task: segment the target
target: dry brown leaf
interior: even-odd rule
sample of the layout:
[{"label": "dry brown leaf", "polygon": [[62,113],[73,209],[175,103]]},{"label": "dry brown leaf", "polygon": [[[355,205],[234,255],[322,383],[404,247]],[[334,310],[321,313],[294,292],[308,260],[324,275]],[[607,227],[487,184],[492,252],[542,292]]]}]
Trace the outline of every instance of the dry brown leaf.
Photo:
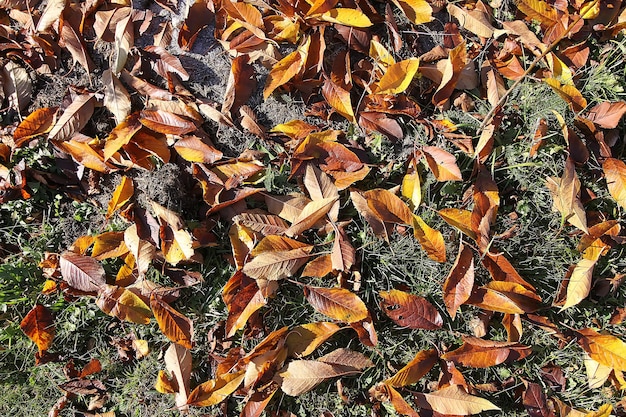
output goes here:
[{"label": "dry brown leaf", "polygon": [[113,71],[116,75],[123,71],[129,54],[131,49],[134,45],[134,23],[132,19],[132,11],[130,7],[124,9],[124,13],[128,13],[128,15],[120,20],[115,27],[115,52],[116,52],[114,61],[112,65]]},{"label": "dry brown leaf", "polygon": [[606,158],[602,165],[603,170],[607,184],[607,187],[611,195],[622,208],[626,209],[626,164],[621,160],[613,158]]},{"label": "dry brown leaf", "polygon": [[304,185],[308,192],[312,200],[321,200],[327,198],[336,198],[336,203],[331,208],[327,214],[332,222],[336,222],[338,218],[339,208],[340,204],[339,199],[339,193],[337,188],[329,176],[318,168],[311,164],[307,164],[304,176]]},{"label": "dry brown leaf", "polygon": [[98,261],[88,256],[81,255],[71,252],[65,252],[60,255],[59,262],[62,278],[72,288],[84,292],[98,292],[106,283],[104,269]]},{"label": "dry brown leaf", "polygon": [[130,200],[134,194],[134,187],[132,179],[126,176],[123,176],[121,181],[114,191],[110,200],[108,204],[106,216],[108,218],[114,213],[118,210],[122,209]]},{"label": "dry brown leaf", "polygon": [[189,405],[198,406],[211,406],[219,403],[223,401],[235,391],[244,380],[245,372],[246,371],[242,370],[237,372],[220,375],[215,379],[207,381],[197,386],[189,395],[187,402]]},{"label": "dry brown leaf", "polygon": [[353,107],[350,96],[350,92],[346,90],[329,79],[326,79],[322,87],[322,94],[327,103],[338,113],[352,123],[357,123],[355,116]]},{"label": "dry brown leaf", "polygon": [[457,6],[453,4],[447,4],[447,10],[449,14],[457,19],[462,27],[478,36],[485,38],[491,38],[495,30],[493,26],[491,25],[489,17],[484,11],[477,8],[469,10]]},{"label": "dry brown leaf", "polygon": [[265,236],[272,235],[279,235],[284,234],[285,230],[290,226],[286,222],[277,215],[254,213],[242,213],[232,218],[234,223],[244,226]]},{"label": "dry brown leaf", "polygon": [[25,68],[18,64],[12,61],[7,61],[2,68],[0,79],[2,85],[4,96],[8,98],[9,102],[9,106],[16,110],[18,113],[25,109],[31,101],[32,97],[32,82],[29,74]]},{"label": "dry brown leaf", "polygon": [[266,100],[271,95],[274,90],[290,81],[293,78],[302,70],[306,61],[310,44],[310,37],[306,37],[306,39],[302,45],[295,51],[286,56],[273,66],[267,78],[266,84],[263,93],[263,98]]},{"label": "dry brown leaf", "polygon": [[168,78],[169,73],[174,73],[178,75],[182,81],[186,81],[189,79],[189,75],[182,65],[178,58],[168,52],[164,47],[156,45],[150,45],[143,48],[146,51],[157,56],[156,60],[151,60],[151,63],[156,73],[166,79]]},{"label": "dry brown leaf", "polygon": [[462,245],[454,264],[443,284],[443,296],[446,307],[452,319],[454,319],[458,308],[468,300],[471,294],[474,284],[474,264],[473,253],[470,247]]},{"label": "dry brown leaf", "polygon": [[466,302],[466,304],[474,305],[486,310],[508,314],[516,314],[531,313],[537,311],[541,306],[541,300],[538,295],[534,292],[517,283],[501,281],[492,281],[483,286],[474,288],[470,297]]},{"label": "dry brown leaf", "polygon": [[588,112],[586,118],[590,120],[602,128],[609,129],[616,128],[619,122],[623,117],[626,112],[626,102],[622,101],[614,102],[609,102],[605,101],[592,107]]},{"label": "dry brown leaf", "polygon": [[316,322],[297,326],[290,330],[285,342],[288,349],[288,356],[298,358],[307,356],[317,349],[323,343],[327,340],[334,334],[341,329],[338,325],[328,322]]},{"label": "dry brown leaf", "polygon": [[62,19],[60,26],[60,39],[59,44],[67,49],[73,57],[74,62],[78,62],[89,74],[95,67],[95,65],[91,58],[88,54],[82,37],[71,25],[69,21]]},{"label": "dry brown leaf", "polygon": [[226,337],[230,339],[236,332],[244,327],[251,316],[262,307],[266,305],[267,301],[258,285],[255,281],[244,275],[241,271],[237,271],[229,280],[222,291],[222,296],[229,312],[226,322]]},{"label": "dry brown leaf", "polygon": [[52,128],[54,121],[54,117],[59,107],[44,107],[34,111],[29,115],[18,125],[13,134],[13,138],[15,142],[15,147],[20,147],[34,137],[47,133]]},{"label": "dry brown leaf", "polygon": [[329,254],[321,255],[306,264],[300,276],[307,277],[311,277],[322,278],[329,274],[333,271],[331,257]]},{"label": "dry brown leaf", "polygon": [[130,113],[131,107],[130,95],[126,89],[120,81],[109,68],[102,73],[102,80],[104,87],[104,105],[114,116],[117,124],[121,124]]},{"label": "dry brown leaf", "polygon": [[399,290],[392,290],[390,291],[378,292],[383,300],[381,303],[381,307],[384,313],[400,326],[412,329],[419,329],[434,330],[440,328],[444,324],[441,316],[434,306],[427,299]]},{"label": "dry brown leaf", "polygon": [[83,129],[90,119],[93,114],[95,107],[95,101],[94,94],[80,94],[74,99],[68,107],[63,110],[62,114],[60,114],[54,126],[48,134],[49,140],[62,141],[69,139],[76,133]]},{"label": "dry brown leaf", "polygon": [[197,129],[196,125],[191,121],[169,112],[161,110],[141,110],[139,119],[140,123],[152,130],[156,132],[165,134],[182,135],[190,133]]},{"label": "dry brown leaf", "polygon": [[401,9],[406,16],[413,24],[418,25],[429,22],[433,20],[433,16],[432,15],[433,11],[431,5],[425,0],[393,0],[394,4]]},{"label": "dry brown leaf", "polygon": [[553,200],[553,209],[560,212],[563,220],[568,222],[585,233],[588,233],[587,224],[586,213],[580,199],[581,184],[575,171],[575,164],[571,157],[566,160],[563,176],[560,179],[552,177],[547,178],[546,185],[552,194]]},{"label": "dry brown leaf", "polygon": [[422,151],[429,167],[438,181],[462,181],[462,175],[456,163],[456,158],[450,153],[438,147],[432,146],[424,146]]},{"label": "dry brown leaf", "polygon": [[176,343],[172,343],[166,351],[164,357],[164,359],[167,371],[174,376],[175,383],[178,388],[175,397],[176,405],[181,412],[185,412],[187,409],[187,400],[189,393],[192,368],[192,359],[190,350]]},{"label": "dry brown leaf", "polygon": [[468,367],[479,368],[484,368],[494,366],[506,362],[510,362],[520,360],[526,357],[532,353],[532,348],[515,342],[502,342],[486,340],[474,337],[464,336],[462,346],[453,351],[448,352],[441,356],[442,359],[452,361],[456,364]]},{"label": "dry brown leaf", "polygon": [[350,242],[344,228],[338,226],[335,230],[335,236],[331,256],[331,261],[332,269],[339,271],[349,271],[356,261],[356,251],[354,247]]},{"label": "dry brown leaf", "polygon": [[49,0],[37,23],[35,30],[37,32],[45,32],[57,21],[58,21],[63,11],[66,7],[67,1],[65,0]]},{"label": "dry brown leaf", "polygon": [[432,103],[439,107],[443,107],[448,103],[449,99],[457,85],[463,71],[467,64],[466,44],[463,42],[450,51],[448,59],[444,60],[445,66],[444,66],[442,78],[438,88],[432,98]]},{"label": "dry brown leaf", "polygon": [[207,144],[198,137],[189,135],[191,136],[186,136],[180,139],[175,143],[174,147],[178,154],[184,159],[190,162],[212,164],[224,157],[222,152]]},{"label": "dry brown leaf", "polygon": [[301,234],[305,231],[311,228],[318,223],[318,221],[324,218],[335,205],[338,200],[338,196],[334,197],[326,198],[319,200],[314,200],[307,204],[293,222],[291,226],[284,232],[288,236],[293,237]]},{"label": "dry brown leaf", "polygon": [[256,279],[279,280],[293,275],[308,259],[314,246],[281,236],[273,235],[269,235],[262,239],[251,253],[254,258],[245,264],[242,270],[246,275]]},{"label": "dry brown leaf", "polygon": [[457,416],[462,415],[462,416],[476,414],[490,410],[501,410],[498,407],[486,399],[468,394],[458,385],[450,385],[450,386],[431,393],[418,393],[416,396],[416,402],[418,406],[444,415],[448,414]]}]

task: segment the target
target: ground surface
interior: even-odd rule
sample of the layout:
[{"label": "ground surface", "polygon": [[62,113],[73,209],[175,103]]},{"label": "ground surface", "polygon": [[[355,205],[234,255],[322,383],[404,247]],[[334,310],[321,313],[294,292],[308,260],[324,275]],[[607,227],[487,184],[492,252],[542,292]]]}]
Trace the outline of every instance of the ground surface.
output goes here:
[{"label": "ground surface", "polygon": [[[44,2],[38,5],[0,0],[3,101],[0,185],[0,415],[121,416],[219,415],[274,416],[465,415],[596,416],[625,415],[626,327],[625,243],[621,229],[626,208],[625,123],[625,5],[619,0],[580,2],[509,1],[479,2],[315,2],[316,6],[291,2]],[[311,348],[304,358],[293,340]],[[340,363],[327,358],[343,353]]]}]

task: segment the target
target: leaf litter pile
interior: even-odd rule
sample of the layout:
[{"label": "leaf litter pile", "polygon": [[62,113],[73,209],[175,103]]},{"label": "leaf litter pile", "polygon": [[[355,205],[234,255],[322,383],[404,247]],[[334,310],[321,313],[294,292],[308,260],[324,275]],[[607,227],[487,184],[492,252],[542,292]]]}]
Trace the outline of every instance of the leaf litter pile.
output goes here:
[{"label": "leaf litter pile", "polygon": [[[19,327],[37,345],[36,364],[64,362],[67,379],[49,415],[61,415],[67,404],[89,400],[89,415],[116,416],[97,357],[78,370],[55,341],[57,303],[89,298],[109,320],[158,328],[162,335],[149,340],[130,337],[117,349],[132,361],[159,354],[163,369],[153,377],[155,390],[172,397],[172,410],[185,414],[208,405],[228,416],[291,415],[282,398],[300,396],[325,383],[345,405],[360,404],[372,415],[451,416],[520,411],[532,416],[624,416],[626,356],[623,264],[614,264],[625,247],[620,218],[626,207],[623,118],[626,102],[588,93],[589,68],[605,65],[624,44],[626,6],[621,0],[449,2],[436,0],[196,1],[181,5],[165,0],[147,6],[125,1],[1,0],[0,20],[3,114],[0,175],[1,202],[30,198],[41,185],[80,202],[104,193],[105,184],[113,184],[102,207],[108,221],[100,231],[79,236],[66,248],[46,254],[40,265],[46,279],[36,305],[23,318]],[[518,168],[536,166],[549,157],[555,164],[550,176],[529,171],[551,203],[552,230],[538,225],[537,234],[562,236],[572,243],[572,264],[555,277],[520,273],[523,253],[507,252],[507,243],[534,225],[524,223],[523,186],[506,176]],[[398,240],[415,242],[422,252],[408,254],[431,267],[437,291],[425,292],[409,283],[372,279],[372,246],[393,248]],[[231,63],[220,104],[189,87],[197,75],[183,59],[209,38],[213,45],[203,54],[221,54]],[[207,336],[194,331],[206,317],[185,315],[186,300],[197,288],[220,285],[225,312]],[[139,186],[142,176],[176,165],[186,209],[150,199]],[[584,359],[586,382],[566,380],[563,369],[548,360],[532,361],[548,347],[537,344],[545,340]],[[88,82],[69,86],[57,103],[36,105],[42,82],[66,69],[85,75]],[[524,85],[559,104],[532,121],[532,132],[519,131]],[[253,104],[277,98],[303,108],[304,116],[268,127]],[[297,293],[307,313],[283,327],[272,327],[264,318],[281,313],[282,299]],[[592,411],[563,396],[572,384],[588,384],[591,397],[602,391],[607,399]],[[207,259],[217,258],[231,273],[227,283],[199,272]],[[400,361],[379,337],[392,331],[414,359]],[[25,151],[47,149],[50,170],[30,166]],[[229,155],[225,131],[250,139],[248,149]],[[510,148],[522,149],[525,158],[514,166],[508,157]],[[607,317],[590,318],[598,303],[611,310]],[[502,370],[478,381],[475,370],[491,368]]]}]

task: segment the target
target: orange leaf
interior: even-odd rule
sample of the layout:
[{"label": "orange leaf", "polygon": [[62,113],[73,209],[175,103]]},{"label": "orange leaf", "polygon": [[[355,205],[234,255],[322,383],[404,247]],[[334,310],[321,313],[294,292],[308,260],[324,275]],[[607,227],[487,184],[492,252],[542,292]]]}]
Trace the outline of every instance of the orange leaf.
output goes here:
[{"label": "orange leaf", "polygon": [[273,66],[267,78],[265,87],[263,91],[263,98],[266,100],[272,93],[277,88],[287,83],[298,74],[302,70],[307,59],[309,49],[311,42],[311,38],[307,36],[303,44],[295,51],[289,54]]},{"label": "orange leaf", "polygon": [[432,8],[429,3],[425,0],[393,0],[394,4],[402,10],[406,16],[413,24],[418,25],[429,22],[433,20],[432,14],[433,12]]},{"label": "orange leaf", "polygon": [[30,114],[18,125],[13,134],[13,138],[15,142],[15,147],[20,147],[29,140],[34,137],[48,132],[53,127],[54,117],[59,107],[47,107],[37,109]]},{"label": "orange leaf", "polygon": [[622,208],[626,209],[626,164],[621,160],[613,158],[606,158],[602,165],[606,180],[608,189],[611,195]]},{"label": "orange leaf", "polygon": [[566,84],[561,84],[561,82],[555,78],[547,78],[543,80],[565,101],[569,104],[574,112],[578,113],[585,109],[587,102],[580,92],[575,86]]},{"label": "orange leaf", "polygon": [[393,387],[398,388],[414,384],[419,381],[422,377],[428,373],[437,362],[440,357],[436,349],[431,349],[418,352],[412,360],[408,363],[393,376],[385,381],[385,383]]},{"label": "orange leaf", "polygon": [[174,147],[179,155],[184,159],[190,162],[194,162],[211,164],[221,159],[223,155],[222,152],[205,143],[199,138],[195,136],[186,136],[175,143]]},{"label": "orange leaf", "polygon": [[245,371],[242,370],[237,372],[220,375],[215,379],[207,381],[197,386],[189,395],[187,402],[187,404],[195,406],[211,406],[219,403],[223,401],[237,389],[244,379]]},{"label": "orange leaf", "polygon": [[369,393],[371,397],[379,401],[391,403],[396,412],[399,414],[411,417],[418,417],[420,416],[393,387],[389,384],[382,382],[369,390]]},{"label": "orange leaf", "polygon": [[447,277],[443,285],[444,302],[451,317],[454,319],[458,308],[468,300],[472,291],[474,283],[474,262],[472,250],[469,246],[462,245],[454,264]]},{"label": "orange leaf", "polygon": [[341,329],[338,325],[328,322],[316,322],[293,327],[287,336],[285,343],[288,349],[288,355],[291,357],[304,357],[310,354],[334,334]]},{"label": "orange leaf", "polygon": [[116,211],[124,207],[130,200],[134,193],[134,187],[132,179],[126,176],[123,176],[121,181],[114,191],[112,196],[108,204],[106,216],[108,218]]},{"label": "orange leaf", "polygon": [[251,315],[267,304],[266,300],[255,281],[245,276],[241,271],[237,271],[226,284],[222,292],[222,296],[229,312],[226,322],[226,337],[230,339],[236,332],[244,327]]},{"label": "orange leaf", "polygon": [[36,304],[23,319],[20,324],[21,329],[38,347],[40,354],[51,347],[55,332],[54,321],[51,312],[44,306],[40,304]]},{"label": "orange leaf", "polygon": [[397,290],[378,292],[382,299],[381,307],[384,313],[400,326],[415,329],[419,329],[434,330],[439,328],[444,324],[440,314],[432,304],[424,298],[405,292]]},{"label": "orange leaf", "polygon": [[466,304],[474,305],[482,309],[509,314],[516,314],[531,313],[537,310],[541,307],[541,301],[536,293],[525,288],[521,285],[516,283],[501,281],[491,281],[487,285],[480,287],[474,289]]},{"label": "orange leaf", "polygon": [[320,220],[325,217],[328,212],[333,208],[338,200],[338,196],[334,197],[326,198],[319,200],[313,200],[305,206],[289,228],[285,232],[286,235],[291,237],[296,236],[311,228]]},{"label": "orange leaf", "polygon": [[193,122],[183,118],[173,113],[161,110],[141,110],[139,120],[141,124],[156,132],[165,134],[182,135],[195,131],[197,128]]},{"label": "orange leaf", "polygon": [[494,366],[506,362],[510,362],[520,360],[526,357],[532,353],[532,348],[519,343],[491,341],[469,336],[463,336],[463,345],[456,350],[448,352],[441,356],[442,359],[452,361],[456,364],[468,367],[479,368],[484,368]]},{"label": "orange leaf", "polygon": [[369,312],[363,302],[357,295],[346,289],[340,288],[328,288],[305,286],[303,288],[304,294],[308,302],[318,311],[336,320],[348,323],[357,322],[368,318]]},{"label": "orange leaf", "polygon": [[435,106],[442,107],[447,103],[455,88],[467,63],[466,44],[463,42],[450,51],[448,59],[444,61],[445,65],[443,70],[443,74],[441,82],[437,90],[432,98],[432,102]]},{"label": "orange leaf", "polygon": [[283,278],[292,276],[307,260],[314,246],[281,236],[271,235],[263,238],[251,253],[255,257],[245,264],[242,270],[246,275],[256,279],[279,280]]},{"label": "orange leaf", "polygon": [[414,235],[422,247],[426,252],[429,258],[442,263],[446,261],[446,253],[445,244],[442,233],[430,227],[418,216],[414,214],[413,217],[413,221]]},{"label": "orange leaf", "polygon": [[356,120],[350,96],[350,92],[344,89],[329,79],[326,79],[322,87],[322,95],[330,106],[338,113],[347,119],[350,123],[356,123]]},{"label": "orange leaf", "polygon": [[578,343],[589,355],[593,359],[601,364],[620,371],[626,371],[626,343],[620,339],[610,334],[601,334],[590,328],[586,328],[578,331]]},{"label": "orange leaf", "polygon": [[626,102],[622,101],[614,102],[606,102],[606,101],[592,107],[588,112],[586,118],[590,120],[602,128],[609,129],[616,128],[619,122],[626,112]]},{"label": "orange leaf", "polygon": [[331,257],[328,253],[324,255],[321,255],[316,258],[308,263],[302,271],[301,276],[306,277],[311,277],[322,278],[331,273],[333,269],[332,264]]},{"label": "orange leaf", "polygon": [[460,170],[457,166],[455,156],[440,148],[433,146],[424,146],[422,150],[428,165],[438,181],[462,181],[462,176]]},{"label": "orange leaf", "polygon": [[168,339],[188,349],[192,349],[193,328],[193,324],[191,320],[173,308],[160,297],[153,292],[150,297],[150,306],[161,331]]},{"label": "orange leaf", "polygon": [[128,144],[135,134],[141,130],[142,126],[139,122],[137,113],[133,113],[115,127],[110,133],[106,140],[103,151],[105,160],[110,159],[119,149]]}]

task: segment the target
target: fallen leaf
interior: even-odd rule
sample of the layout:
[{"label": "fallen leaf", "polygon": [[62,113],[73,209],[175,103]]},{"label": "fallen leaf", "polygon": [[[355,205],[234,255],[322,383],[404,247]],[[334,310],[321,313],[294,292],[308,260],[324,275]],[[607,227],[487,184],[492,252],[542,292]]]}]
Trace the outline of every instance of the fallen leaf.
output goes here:
[{"label": "fallen leaf", "polygon": [[183,135],[195,131],[197,128],[193,122],[169,112],[160,110],[141,110],[139,120],[141,124],[156,132],[166,134]]},{"label": "fallen leaf", "polygon": [[413,24],[418,25],[429,22],[433,20],[432,12],[433,13],[432,8],[428,2],[424,0],[393,0],[394,4],[401,9],[406,16]]},{"label": "fallen leaf", "polygon": [[546,185],[552,194],[553,200],[553,209],[560,212],[563,219],[588,234],[586,214],[583,206],[580,200],[580,193],[581,185],[577,175],[576,176],[574,161],[568,157],[565,166],[562,178],[549,177],[546,181]]},{"label": "fallen leaf", "polygon": [[40,304],[36,304],[27,314],[20,323],[20,328],[37,346],[40,353],[47,351],[51,347],[55,333],[54,319],[49,309]]},{"label": "fallen leaf", "polygon": [[626,343],[620,339],[610,334],[601,334],[589,328],[576,331],[578,336],[577,341],[578,343],[592,359],[601,364],[616,370],[622,371],[626,371]]},{"label": "fallen leaf", "polygon": [[336,320],[348,323],[358,322],[369,317],[369,312],[361,299],[355,294],[347,289],[339,288],[327,288],[307,286],[303,286],[303,292],[308,302],[318,311]]},{"label": "fallen leaf", "polygon": [[187,404],[195,406],[211,406],[219,403],[223,401],[235,391],[241,384],[245,375],[245,371],[241,369],[241,371],[218,376],[218,378],[207,381],[197,386],[189,395],[187,402]]},{"label": "fallen leaf", "polygon": [[54,126],[50,131],[48,135],[50,140],[63,141],[72,137],[76,133],[83,129],[91,118],[95,108],[95,103],[94,94],[79,94],[63,112],[59,116]]},{"label": "fallen leaf", "polygon": [[441,414],[460,415],[470,415],[492,410],[501,410],[498,407],[486,399],[468,394],[458,385],[450,385],[450,386],[431,393],[419,393],[415,396],[416,403],[422,408],[429,409]]},{"label": "fallen leaf", "polygon": [[106,216],[108,218],[116,211],[122,209],[130,200],[134,194],[134,187],[132,179],[126,176],[124,176],[119,184],[114,191],[110,200],[108,204]]},{"label": "fallen leaf", "polygon": [[164,355],[164,361],[168,372],[174,376],[175,383],[178,388],[175,397],[176,407],[183,412],[187,409],[187,400],[190,388],[190,381],[192,369],[192,358],[190,350],[176,343],[171,343]]},{"label": "fallen leaf", "polygon": [[532,353],[532,348],[515,342],[502,342],[486,340],[474,337],[463,336],[463,345],[455,350],[446,353],[441,356],[442,359],[451,361],[458,365],[476,368],[485,368],[501,364],[507,362],[511,362],[523,359]]},{"label": "fallen leaf", "polygon": [[589,110],[586,116],[587,119],[590,120],[602,128],[607,129],[611,129],[616,128],[619,122],[623,117],[626,112],[626,102],[622,101],[614,102],[605,101],[596,105]]},{"label": "fallen leaf", "polygon": [[415,58],[411,58],[393,64],[388,67],[385,73],[378,82],[372,86],[372,93],[377,94],[398,94],[404,92],[409,86],[417,72],[419,67],[419,59]]},{"label": "fallen leaf", "polygon": [[131,109],[131,102],[129,93],[120,81],[109,68],[102,73],[102,80],[104,87],[104,105],[114,116],[117,123],[121,123],[130,113]]},{"label": "fallen leaf", "polygon": [[471,294],[474,284],[474,264],[473,253],[470,247],[462,245],[453,266],[445,280],[443,286],[443,296],[446,307],[452,319],[454,319],[458,308],[468,300]]},{"label": "fallen leaf", "polygon": [[256,279],[260,278],[270,280],[279,280],[293,275],[308,259],[313,248],[313,246],[291,239],[285,237],[274,235],[264,237],[250,254],[255,258],[245,264],[242,270],[246,275]]},{"label": "fallen leaf", "polygon": [[327,340],[334,334],[341,329],[338,325],[328,322],[316,322],[297,326],[290,330],[286,338],[285,344],[288,349],[288,356],[298,358],[307,356],[317,349],[323,343]]},{"label": "fallen leaf", "polygon": [[462,27],[478,36],[485,38],[491,38],[495,30],[489,20],[489,16],[483,11],[477,8],[470,10],[465,9],[452,4],[448,4],[446,9],[451,16],[457,19]]},{"label": "fallen leaf", "polygon": [[604,172],[608,190],[611,195],[621,207],[626,209],[626,164],[621,160],[613,158],[606,158],[602,165],[603,171]]},{"label": "fallen leaf", "polygon": [[44,107],[34,111],[21,121],[13,133],[13,138],[15,142],[15,146],[19,148],[31,139],[37,136],[45,134],[52,128],[54,121],[54,117],[59,107]]},{"label": "fallen leaf", "polygon": [[70,287],[83,292],[96,292],[106,284],[104,269],[98,261],[88,256],[81,255],[71,252],[63,252],[60,257],[60,268],[63,279]]},{"label": "fallen leaf", "polygon": [[351,101],[350,92],[346,90],[329,79],[326,79],[322,87],[322,94],[327,103],[338,113],[347,119],[350,123],[357,123],[354,112],[353,106]]},{"label": "fallen leaf", "polygon": [[158,295],[153,292],[150,297],[150,307],[162,333],[171,341],[188,349],[192,349],[193,329],[193,324],[191,320],[173,308]]},{"label": "fallen leaf", "polygon": [[152,315],[150,308],[145,304],[143,300],[131,291],[125,288],[117,286],[105,285],[100,290],[96,299],[96,304],[104,313],[117,318],[123,321],[127,321],[140,324],[148,324]]},{"label": "fallen leaf", "polygon": [[313,227],[320,220],[326,216],[338,200],[338,196],[326,198],[319,200],[313,200],[304,207],[299,215],[294,220],[292,224],[285,232],[286,235],[291,237],[296,236]]},{"label": "fallen leaf", "polygon": [[424,146],[422,151],[429,167],[438,181],[462,181],[462,175],[456,163],[456,158],[450,153],[440,148],[433,146]]},{"label": "fallen leaf", "polygon": [[427,254],[429,258],[442,263],[446,261],[446,251],[443,236],[439,231],[432,228],[425,223],[419,216],[414,214],[413,217],[413,222],[414,236]]},{"label": "fallen leaf", "polygon": [[432,369],[439,359],[439,355],[436,349],[430,349],[418,352],[413,359],[402,368],[393,376],[385,381],[385,383],[393,387],[398,388],[415,384]]},{"label": "fallen leaf", "polygon": [[381,306],[384,313],[400,326],[412,329],[419,329],[434,330],[440,328],[444,324],[440,314],[431,303],[424,298],[405,292],[397,290],[378,292],[383,300]]}]

